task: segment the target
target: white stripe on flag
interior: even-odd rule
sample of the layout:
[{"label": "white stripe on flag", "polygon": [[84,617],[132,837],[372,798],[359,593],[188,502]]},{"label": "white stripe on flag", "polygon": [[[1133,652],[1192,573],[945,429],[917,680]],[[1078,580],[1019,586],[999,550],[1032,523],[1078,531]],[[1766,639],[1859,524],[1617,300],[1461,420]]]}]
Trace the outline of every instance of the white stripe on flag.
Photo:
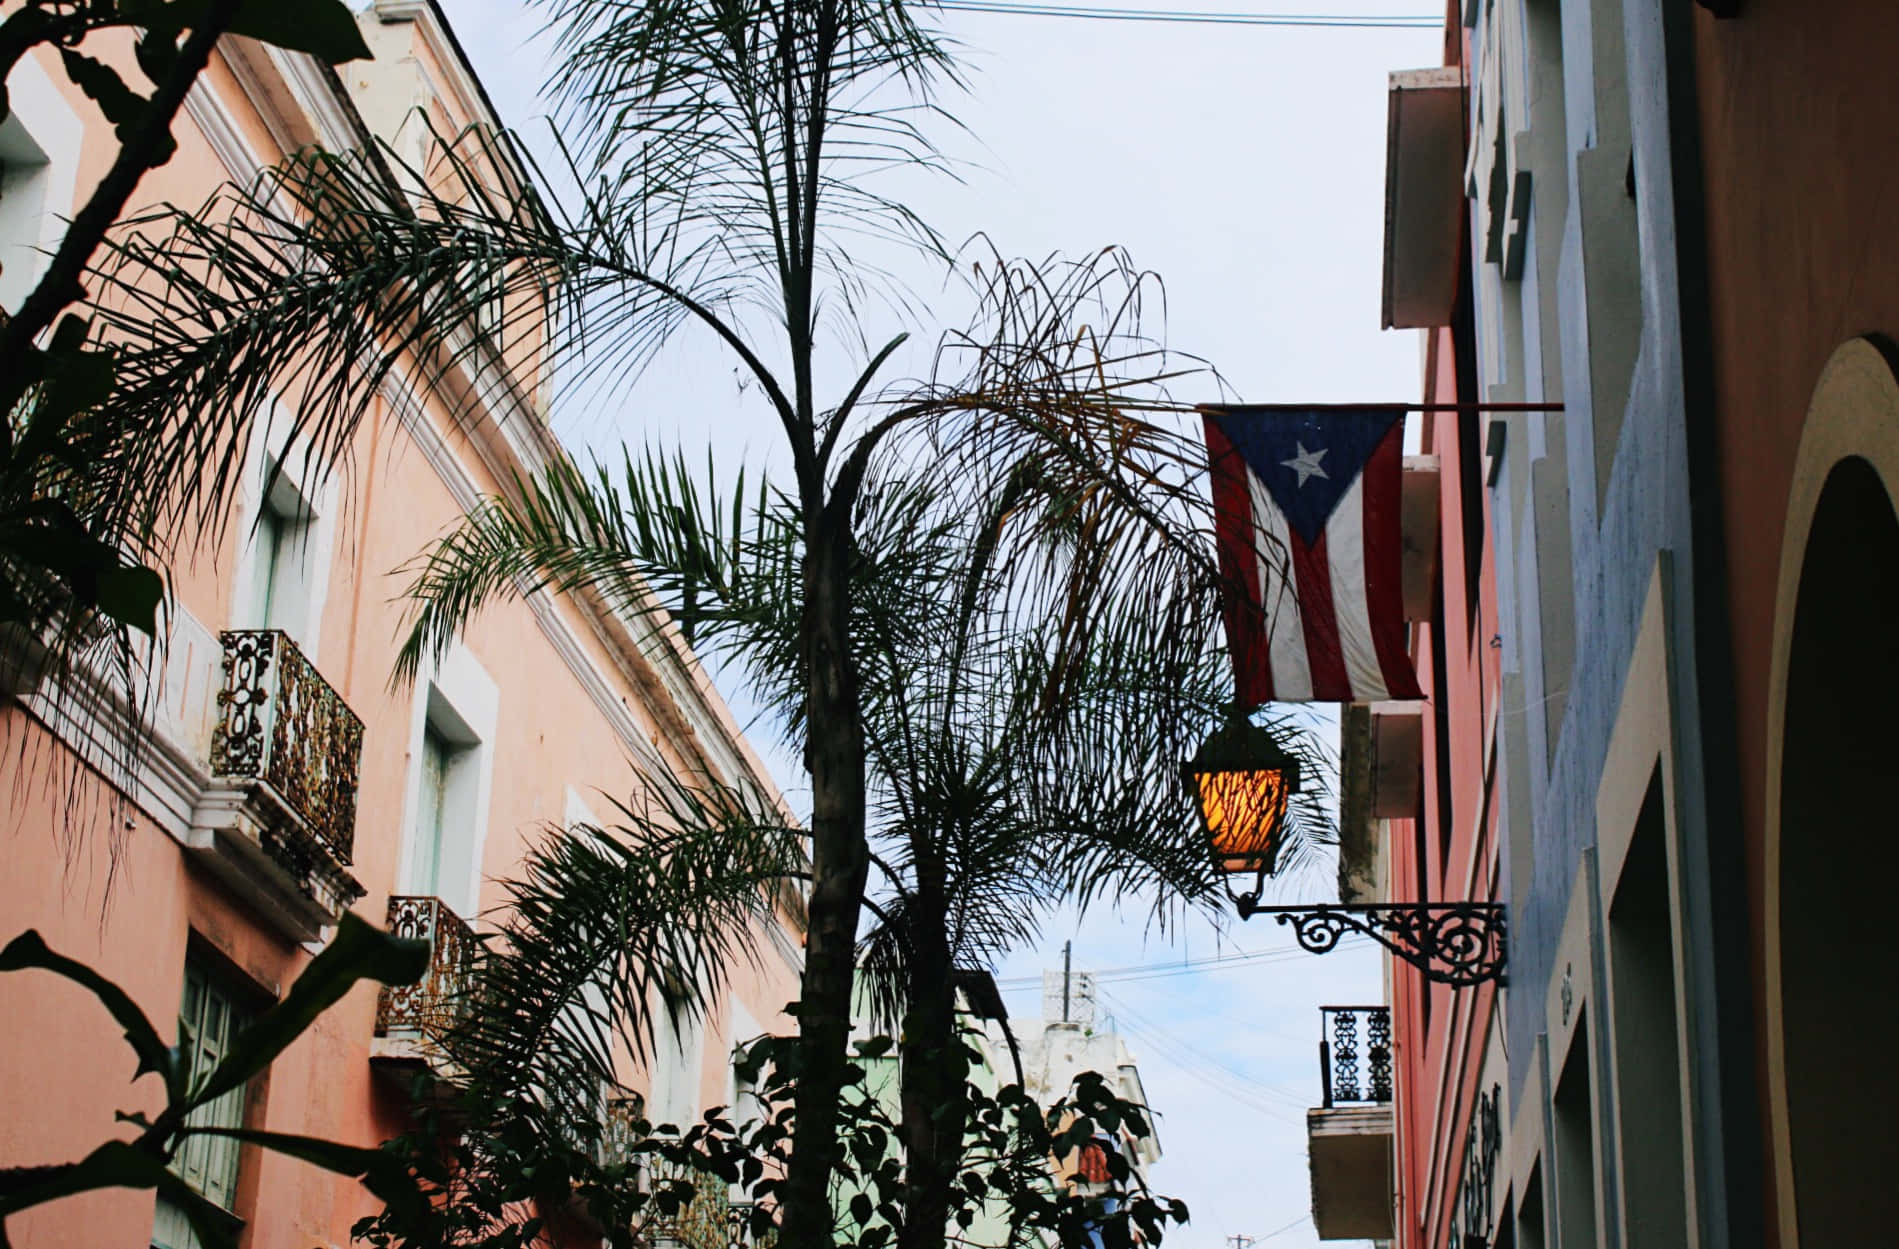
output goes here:
[{"label": "white stripe on flag", "polygon": [[1247,475],[1252,514],[1257,530],[1254,539],[1258,554],[1261,595],[1268,633],[1269,657],[1276,701],[1310,701],[1314,692],[1300,608],[1292,588],[1291,535],[1283,515],[1260,479],[1248,468]]},{"label": "white stripe on flag", "polygon": [[1364,539],[1364,478],[1362,472],[1341,498],[1326,525],[1326,543],[1334,607],[1344,667],[1355,702],[1383,701],[1388,694],[1373,637],[1366,578]]}]

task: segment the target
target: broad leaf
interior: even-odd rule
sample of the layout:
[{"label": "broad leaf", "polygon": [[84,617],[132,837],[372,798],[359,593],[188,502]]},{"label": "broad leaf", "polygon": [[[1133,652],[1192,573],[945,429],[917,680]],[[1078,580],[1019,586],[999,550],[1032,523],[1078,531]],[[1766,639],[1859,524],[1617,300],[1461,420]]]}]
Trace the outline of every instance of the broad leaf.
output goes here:
[{"label": "broad leaf", "polygon": [[248,1081],[309,1028],[316,1018],[365,978],[392,985],[414,984],[427,970],[431,950],[427,941],[394,937],[350,913],[345,913],[333,940],[304,970],[283,1000],[266,1011],[241,1033],[223,1060],[192,1094],[186,1108],[193,1109]]},{"label": "broad leaf", "polygon": [[144,566],[125,565],[98,574],[95,584],[97,610],[119,623],[139,630],[149,635],[156,635],[156,613],[164,593],[163,581],[157,572]]},{"label": "broad leaf", "polygon": [[[349,8],[342,0],[244,0],[228,28],[231,33],[243,35],[293,51],[305,52],[333,64],[372,57]],[[203,23],[211,9],[210,0],[176,0],[153,8],[152,22],[163,21],[175,28],[191,28]]]},{"label": "broad leaf", "polygon": [[39,1182],[0,1195],[0,1216],[77,1194],[109,1188],[155,1189],[184,1212],[202,1244],[209,1249],[229,1249],[235,1243],[227,1217],[220,1217],[214,1207],[176,1174],[158,1154],[124,1141],[106,1142],[77,1163],[49,1168]]},{"label": "broad leaf", "polygon": [[161,1073],[171,1088],[175,1070],[171,1051],[143,1012],[123,989],[89,966],[51,951],[36,930],[30,930],[13,939],[0,953],[0,972],[37,968],[62,976],[91,991],[123,1029],[126,1039],[139,1059],[134,1079],[148,1072]]},{"label": "broad leaf", "polygon": [[222,1136],[259,1146],[359,1180],[399,1217],[416,1219],[427,1213],[427,1202],[405,1162],[397,1155],[381,1149],[349,1145],[312,1137],[241,1128],[187,1127],[183,1134]]}]

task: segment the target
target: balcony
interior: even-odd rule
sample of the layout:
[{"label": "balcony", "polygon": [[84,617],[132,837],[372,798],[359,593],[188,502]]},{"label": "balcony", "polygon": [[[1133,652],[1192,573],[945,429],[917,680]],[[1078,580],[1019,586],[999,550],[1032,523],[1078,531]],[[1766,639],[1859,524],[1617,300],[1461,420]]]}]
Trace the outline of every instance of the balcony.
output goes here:
[{"label": "balcony", "polygon": [[384,987],[380,994],[371,1059],[381,1073],[400,1082],[406,1091],[415,1088],[418,1075],[445,1086],[456,1084],[460,1073],[443,1049],[442,1038],[458,1021],[469,999],[476,938],[466,922],[437,897],[393,896],[389,899],[387,928],[393,935],[429,941],[432,952],[427,973],[413,985]]},{"label": "balcony", "polygon": [[207,868],[227,882],[261,914],[295,940],[316,940],[364,891],[349,872],[364,725],[285,633],[274,630],[240,630],[221,633],[223,682],[218,694],[210,761],[213,778],[195,804],[188,843]]},{"label": "balcony", "polygon": [[1391,1014],[1385,1006],[1321,1007],[1322,1025],[1320,1048],[1323,1106],[1307,1113],[1314,1224],[1321,1240],[1392,1238],[1393,1160]]},{"label": "balcony", "polygon": [[670,1162],[654,1154],[647,1166],[654,1192],[666,1182],[684,1182],[693,1185],[693,1197],[674,1214],[667,1216],[655,1212],[645,1223],[644,1234],[656,1249],[729,1249],[734,1228],[727,1186],[713,1175]]},{"label": "balcony", "polygon": [[731,1202],[728,1188],[717,1177],[669,1161],[656,1154],[638,1154],[635,1149],[647,1128],[644,1099],[637,1094],[608,1098],[605,1102],[597,1159],[602,1166],[631,1166],[636,1187],[649,1194],[668,1181],[690,1182],[694,1188],[693,1199],[673,1215],[663,1215],[653,1206],[637,1227],[641,1239],[659,1249],[775,1249],[775,1229],[756,1234],[752,1231],[757,1202]]}]

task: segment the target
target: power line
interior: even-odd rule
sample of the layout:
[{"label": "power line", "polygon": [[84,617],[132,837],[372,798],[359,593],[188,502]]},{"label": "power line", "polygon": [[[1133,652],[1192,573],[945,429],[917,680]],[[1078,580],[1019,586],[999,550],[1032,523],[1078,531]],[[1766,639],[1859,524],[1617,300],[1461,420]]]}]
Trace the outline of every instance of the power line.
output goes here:
[{"label": "power line", "polygon": [[1279,13],[1231,13],[1212,11],[1146,10],[1029,2],[1025,0],[935,0],[935,7],[948,11],[1097,20],[1307,28],[1439,30],[1443,23],[1442,15],[1301,14]]},{"label": "power line", "polygon": [[[1205,971],[1263,963],[1293,961],[1311,957],[1305,950],[1293,948],[1247,952],[1174,962],[1133,965],[1099,970],[1089,973],[1097,983],[1130,982],[1199,973]],[[1042,983],[1040,975],[997,978],[998,987],[1011,989],[1038,986]],[[1353,934],[1346,934],[1341,943],[1361,943],[1366,939]]]},{"label": "power line", "polygon": [[1172,1045],[1186,1052],[1204,1063],[1219,1069],[1241,1086],[1249,1086],[1260,1093],[1290,1103],[1294,1108],[1304,1109],[1307,1104],[1305,1100],[1287,1092],[1282,1086],[1271,1085],[1239,1069],[1223,1059],[1204,1050],[1158,1023],[1129,1007],[1127,1003],[1105,992],[1102,997],[1116,1009],[1117,1016],[1129,1024],[1130,1029],[1163,1036]]}]

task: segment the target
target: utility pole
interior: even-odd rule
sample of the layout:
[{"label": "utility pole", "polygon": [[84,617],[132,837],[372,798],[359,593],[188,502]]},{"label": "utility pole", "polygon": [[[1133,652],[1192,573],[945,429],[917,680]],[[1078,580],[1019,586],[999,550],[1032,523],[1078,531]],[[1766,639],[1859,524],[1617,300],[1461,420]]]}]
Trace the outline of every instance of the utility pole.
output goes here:
[{"label": "utility pole", "polygon": [[1256,1243],[1256,1238],[1246,1235],[1236,1234],[1227,1237],[1226,1242],[1233,1249],[1251,1249]]},{"label": "utility pole", "polygon": [[1072,941],[1064,941],[1063,987],[1062,998],[1062,1022],[1067,1023],[1070,1019],[1071,968]]}]

